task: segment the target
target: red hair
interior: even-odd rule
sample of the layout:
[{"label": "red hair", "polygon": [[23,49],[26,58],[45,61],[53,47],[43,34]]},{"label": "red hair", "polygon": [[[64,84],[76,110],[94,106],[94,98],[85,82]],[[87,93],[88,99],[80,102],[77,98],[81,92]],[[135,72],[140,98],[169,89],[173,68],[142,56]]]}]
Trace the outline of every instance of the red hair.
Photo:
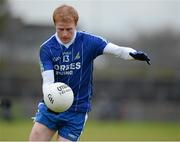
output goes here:
[{"label": "red hair", "polygon": [[55,24],[56,22],[57,21],[55,20],[60,19],[64,22],[68,22],[68,21],[73,19],[75,23],[76,26],[79,18],[78,13],[72,6],[67,5],[63,5],[58,7],[54,10],[53,16],[53,20]]}]

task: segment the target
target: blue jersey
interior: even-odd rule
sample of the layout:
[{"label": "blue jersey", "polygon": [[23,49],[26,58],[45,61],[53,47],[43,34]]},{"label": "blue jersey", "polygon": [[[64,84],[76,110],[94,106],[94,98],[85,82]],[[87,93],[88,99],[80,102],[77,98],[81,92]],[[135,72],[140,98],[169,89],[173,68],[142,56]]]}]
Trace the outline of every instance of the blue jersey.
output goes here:
[{"label": "blue jersey", "polygon": [[74,101],[72,105],[69,110],[71,111],[86,112],[90,111],[91,109],[91,101],[93,90],[93,60],[98,56],[102,54],[104,49],[107,44],[107,41],[100,37],[90,34],[83,32],[77,32],[76,36],[74,41],[68,48],[58,42],[55,36],[56,35],[51,36],[47,41],[43,43],[40,49],[40,59],[41,67],[42,71],[50,70],[54,70],[54,77],[55,82],[61,82],[65,83],[71,87],[74,93]]}]

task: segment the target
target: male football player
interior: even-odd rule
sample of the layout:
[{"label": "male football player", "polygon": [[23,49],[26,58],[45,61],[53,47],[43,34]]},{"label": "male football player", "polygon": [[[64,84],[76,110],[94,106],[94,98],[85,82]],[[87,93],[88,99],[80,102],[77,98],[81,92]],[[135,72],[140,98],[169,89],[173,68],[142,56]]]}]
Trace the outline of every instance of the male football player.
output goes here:
[{"label": "male football player", "polygon": [[39,103],[38,108],[35,119],[35,122],[30,135],[29,141],[50,141],[54,134],[57,132],[58,134],[57,141],[78,141],[81,134],[87,119],[87,115],[91,108],[92,87],[93,77],[93,62],[96,57],[103,54],[112,54],[119,57],[123,59],[129,60],[133,59],[145,61],[149,64],[150,59],[148,57],[145,53],[137,51],[129,47],[124,47],[116,45],[110,42],[99,36],[76,30],[77,23],[79,17],[77,12],[72,6],[66,5],[62,5],[56,8],[53,14],[53,18],[56,31],[50,38],[41,45],[40,52],[40,61],[42,73],[43,83],[42,88],[48,89],[49,84],[56,82],[62,82],[70,86],[74,93],[74,101],[71,107],[66,111],[61,113],[57,113],[53,112],[47,108],[43,101]]}]

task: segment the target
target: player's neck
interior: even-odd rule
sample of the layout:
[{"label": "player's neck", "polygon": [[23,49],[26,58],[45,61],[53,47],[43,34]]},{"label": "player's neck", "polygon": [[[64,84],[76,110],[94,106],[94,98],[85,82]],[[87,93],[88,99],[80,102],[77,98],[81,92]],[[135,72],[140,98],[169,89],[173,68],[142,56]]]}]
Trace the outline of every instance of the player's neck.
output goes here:
[{"label": "player's neck", "polygon": [[75,31],[73,37],[71,41],[65,44],[62,42],[58,36],[57,32],[56,31],[55,36],[59,44],[63,45],[67,48],[73,43],[76,37],[77,31]]}]

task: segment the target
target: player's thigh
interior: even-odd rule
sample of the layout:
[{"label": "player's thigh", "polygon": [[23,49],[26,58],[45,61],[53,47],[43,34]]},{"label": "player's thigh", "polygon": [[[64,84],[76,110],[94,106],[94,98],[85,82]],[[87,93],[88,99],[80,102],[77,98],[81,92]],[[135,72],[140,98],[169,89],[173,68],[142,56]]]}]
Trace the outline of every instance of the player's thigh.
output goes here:
[{"label": "player's thigh", "polygon": [[58,135],[57,140],[58,142],[67,141],[71,141]]},{"label": "player's thigh", "polygon": [[32,129],[29,139],[29,141],[50,141],[53,136],[55,132],[55,131],[52,130],[48,128],[44,125],[40,123],[36,122],[35,123]]}]

